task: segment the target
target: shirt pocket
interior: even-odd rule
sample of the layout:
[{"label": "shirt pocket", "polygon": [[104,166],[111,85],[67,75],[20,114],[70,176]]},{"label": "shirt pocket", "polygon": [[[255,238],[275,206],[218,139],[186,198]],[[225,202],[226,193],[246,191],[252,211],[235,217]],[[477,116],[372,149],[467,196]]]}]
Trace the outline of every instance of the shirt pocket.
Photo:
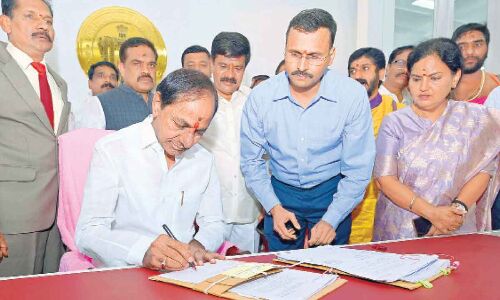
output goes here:
[{"label": "shirt pocket", "polygon": [[[176,227],[179,235],[178,239],[185,242],[189,242],[192,237],[194,226],[195,219],[197,212],[198,212],[202,197],[202,194],[195,191],[188,191],[184,192],[180,192],[177,196],[177,201],[173,204],[175,208],[174,218]],[[189,240],[185,240],[188,238],[186,235],[190,235]]]}]

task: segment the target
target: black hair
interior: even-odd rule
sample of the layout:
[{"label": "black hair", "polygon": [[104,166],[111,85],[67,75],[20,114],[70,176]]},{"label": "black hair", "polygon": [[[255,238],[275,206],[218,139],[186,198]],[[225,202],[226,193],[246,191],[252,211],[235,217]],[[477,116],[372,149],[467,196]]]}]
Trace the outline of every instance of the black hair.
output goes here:
[{"label": "black hair", "polygon": [[428,56],[433,55],[437,55],[444,64],[446,64],[454,75],[458,70],[461,70],[462,62],[462,58],[460,50],[455,42],[450,39],[446,38],[435,38],[423,42],[417,45],[411,54],[409,55],[408,60],[407,67],[410,73],[415,63]]},{"label": "black hair", "polygon": [[391,52],[389,56],[388,63],[389,64],[393,63],[396,57],[403,52],[409,50],[413,50],[415,47],[412,45],[405,45],[407,46],[402,46],[395,49]]},{"label": "black hair", "polygon": [[198,96],[207,92],[214,98],[215,106],[214,115],[217,110],[218,104],[218,99],[217,92],[211,80],[204,74],[198,71],[194,70],[181,68],[170,73],[163,79],[157,87],[156,91],[160,93],[161,103],[162,108],[181,100],[181,96],[188,96],[183,100],[191,101],[196,100]]},{"label": "black hair", "polygon": [[112,63],[108,61],[101,61],[91,65],[88,71],[88,76],[89,80],[92,80],[94,75],[95,69],[96,69],[101,66],[106,66],[113,69],[116,75],[117,79],[119,78],[119,72],[116,66]]},{"label": "black hair", "polygon": [[352,62],[362,57],[366,57],[372,60],[373,62],[376,66],[377,70],[384,69],[386,64],[384,53],[380,50],[376,48],[368,47],[364,47],[366,48],[362,48],[358,49],[351,54],[348,61],[348,70],[350,69],[351,65]]},{"label": "black hair", "polygon": [[316,8],[312,9],[308,9],[302,11],[293,18],[290,22],[288,28],[286,32],[286,41],[288,41],[288,35],[291,29],[309,33],[315,32],[322,27],[327,28],[330,32],[330,48],[333,46],[337,29],[337,25],[330,13],[322,9]]},{"label": "black hair", "polygon": [[252,77],[252,84],[250,88],[254,88],[255,86],[261,82],[266,80],[270,78],[268,75],[257,75]]},{"label": "black hair", "polygon": [[129,48],[137,47],[143,45],[148,47],[153,51],[155,56],[155,60],[159,59],[158,58],[158,55],[155,47],[153,43],[147,39],[146,38],[138,37],[131,37],[123,42],[120,47],[119,52],[120,62],[124,63],[127,57],[126,50]]},{"label": "black hair", "polygon": [[197,45],[192,45],[184,50],[181,57],[181,64],[183,68],[184,66],[184,59],[185,55],[193,53],[205,53],[210,59],[210,54],[208,50],[204,47]]},{"label": "black hair", "polygon": [[211,50],[211,55],[213,60],[218,55],[222,55],[226,57],[233,57],[245,56],[245,66],[247,66],[250,60],[251,56],[250,44],[248,39],[240,33],[236,32],[222,32],[216,35],[212,43]]},{"label": "black hair", "polygon": [[283,59],[278,65],[275,71],[275,75],[279,74],[280,72],[280,68],[285,64],[285,60]]},{"label": "black hair", "polygon": [[[17,4],[16,0],[2,0],[1,2],[2,10],[2,14],[7,16],[11,18],[13,9],[15,8]],[[45,0],[41,0],[43,3],[47,5],[52,16],[53,16],[53,11],[50,2]]]},{"label": "black hair", "polygon": [[472,31],[477,31],[481,32],[484,36],[487,45],[489,45],[490,37],[490,33],[486,25],[485,24],[473,23],[469,23],[458,27],[453,33],[452,38],[453,41],[455,42],[465,33]]}]

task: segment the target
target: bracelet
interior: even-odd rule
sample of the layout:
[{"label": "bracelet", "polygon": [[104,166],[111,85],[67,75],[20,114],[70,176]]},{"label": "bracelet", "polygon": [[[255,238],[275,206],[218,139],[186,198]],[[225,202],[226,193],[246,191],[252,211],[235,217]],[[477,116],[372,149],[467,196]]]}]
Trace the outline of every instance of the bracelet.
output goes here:
[{"label": "bracelet", "polygon": [[455,204],[455,203],[461,206],[465,209],[465,212],[468,212],[468,207],[465,203],[461,201],[457,198],[455,198],[451,203],[451,204]]},{"label": "bracelet", "polygon": [[412,208],[417,198],[417,194],[414,194],[410,202],[409,207],[408,207],[411,212],[412,210]]}]

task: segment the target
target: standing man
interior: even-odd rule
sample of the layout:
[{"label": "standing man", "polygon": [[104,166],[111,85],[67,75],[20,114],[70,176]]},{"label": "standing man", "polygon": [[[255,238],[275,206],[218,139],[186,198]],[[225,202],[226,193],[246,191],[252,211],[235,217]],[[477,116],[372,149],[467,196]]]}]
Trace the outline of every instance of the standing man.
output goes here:
[{"label": "standing man", "polygon": [[118,67],[123,80],[122,84],[116,88],[102,94],[95,96],[88,104],[86,108],[88,112],[86,120],[81,120],[76,128],[96,128],[112,130],[118,130],[131,125],[143,121],[151,112],[151,107],[153,96],[153,90],[156,84],[157,52],[152,42],[142,37],[132,37],[122,43],[119,53],[120,62]]},{"label": "standing man", "polygon": [[[335,49],[333,45],[336,32],[336,24],[331,15],[322,9],[309,9],[301,12],[291,20],[286,35],[285,60],[285,71],[271,78],[253,90],[243,110],[241,129],[241,165],[246,183],[261,203],[267,213],[264,220],[264,230],[271,251],[304,247],[305,233],[309,229],[308,247],[333,243],[344,244],[348,242],[351,225],[350,213],[362,199],[367,185],[370,179],[374,161],[375,151],[372,123],[366,90],[353,80],[330,71],[328,67],[334,59]],[[265,152],[269,155],[272,178],[268,173],[262,156]]]},{"label": "standing man", "polygon": [[210,78],[212,74],[211,66],[210,55],[209,51],[205,48],[196,44],[185,49],[182,54],[181,61],[183,68],[196,70],[201,72]]},{"label": "standing man", "polygon": [[[397,103],[389,95],[381,95],[379,91],[379,87],[382,83],[381,79],[384,78],[385,67],[386,63],[384,54],[381,50],[374,48],[368,47],[366,48],[361,48],[352,53],[348,61],[348,72],[350,77],[356,80],[366,88],[369,99],[372,117],[372,122],[374,136],[377,137],[380,126],[384,117],[397,109]],[[364,199],[356,208],[353,212],[352,231],[350,236],[349,243],[354,243],[371,242],[373,235],[373,229],[376,203],[379,192],[375,183],[371,181],[366,191]]]},{"label": "standing man", "polygon": [[95,106],[94,102],[99,101],[93,97],[113,89],[118,85],[119,71],[113,63],[106,61],[101,61],[91,65],[88,71],[88,82],[89,92],[87,97],[80,102],[72,102],[72,104],[69,122],[69,130],[85,127],[88,122],[95,117],[92,110]]},{"label": "standing man", "polygon": [[[67,100],[67,85],[47,64],[43,56],[52,49],[54,37],[53,16],[49,2],[40,0],[2,0],[1,26],[8,36],[9,43],[0,43],[0,214],[0,232],[4,234],[8,247],[8,256],[0,264],[0,276],[22,275],[44,273],[57,271],[63,250],[58,229],[55,222],[58,193],[58,168],[57,137],[66,131],[70,106]],[[0,247],[4,246],[0,236]],[[3,247],[1,256],[6,255]]]},{"label": "standing man", "polygon": [[213,39],[211,52],[213,63],[213,79],[219,98],[219,105],[218,110],[209,128],[201,140],[201,144],[214,154],[216,167],[221,183],[221,187],[225,225],[224,238],[236,245],[239,249],[252,252],[257,251],[259,238],[256,230],[259,207],[258,202],[251,197],[246,188],[240,168],[240,127],[242,110],[250,91],[248,87],[241,84],[245,70],[251,57],[249,40],[241,34],[236,32],[221,32]]},{"label": "standing man", "polygon": [[486,25],[475,23],[470,23],[458,27],[453,34],[452,39],[460,48],[463,60],[462,76],[458,85],[452,92],[452,98],[456,100],[466,101],[480,104],[484,104],[489,94],[495,87],[500,86],[500,79],[495,74],[487,72],[482,68],[488,54],[488,47],[490,39],[490,34]]},{"label": "standing man", "polygon": [[409,54],[413,51],[414,47],[410,45],[396,48],[390,53],[389,60],[385,69],[385,78],[383,84],[379,88],[379,93],[382,95],[387,95],[391,97],[397,105],[398,109],[411,104],[411,96],[407,88],[408,84],[409,76],[407,68],[407,62]]}]

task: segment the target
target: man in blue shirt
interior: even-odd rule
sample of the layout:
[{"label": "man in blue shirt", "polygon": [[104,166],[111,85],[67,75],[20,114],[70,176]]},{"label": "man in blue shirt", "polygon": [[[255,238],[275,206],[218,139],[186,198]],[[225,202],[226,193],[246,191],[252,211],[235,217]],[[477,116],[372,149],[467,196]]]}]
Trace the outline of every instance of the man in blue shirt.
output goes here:
[{"label": "man in blue shirt", "polygon": [[[373,168],[375,149],[370,108],[365,89],[354,80],[328,70],[328,66],[332,63],[335,52],[333,45],[336,31],[336,24],[329,12],[319,9],[312,9],[303,11],[293,18],[286,32],[285,71],[256,87],[250,95],[244,107],[241,128],[241,165],[246,183],[263,206],[267,213],[264,220],[264,230],[271,251],[302,248],[305,242],[305,232],[309,232],[308,247],[333,243],[344,244],[349,240],[351,222],[350,213],[362,199]],[[265,151],[270,156],[270,176],[262,156]]]}]

